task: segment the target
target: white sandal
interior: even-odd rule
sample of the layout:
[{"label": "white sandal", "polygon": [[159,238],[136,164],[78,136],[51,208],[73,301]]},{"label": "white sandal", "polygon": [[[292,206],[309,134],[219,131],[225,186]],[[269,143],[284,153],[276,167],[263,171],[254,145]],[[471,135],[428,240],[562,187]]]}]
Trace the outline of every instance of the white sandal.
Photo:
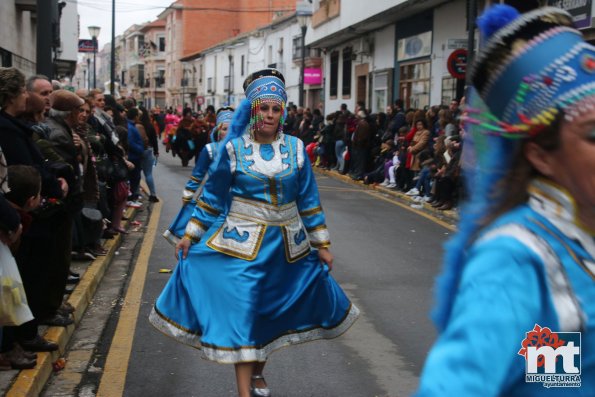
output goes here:
[{"label": "white sandal", "polygon": [[[271,395],[270,389],[267,386],[263,388],[257,388],[253,386],[251,386],[251,393],[253,397],[270,397]],[[252,381],[256,380],[260,380],[265,381],[264,377],[261,375],[254,375],[251,377]]]}]

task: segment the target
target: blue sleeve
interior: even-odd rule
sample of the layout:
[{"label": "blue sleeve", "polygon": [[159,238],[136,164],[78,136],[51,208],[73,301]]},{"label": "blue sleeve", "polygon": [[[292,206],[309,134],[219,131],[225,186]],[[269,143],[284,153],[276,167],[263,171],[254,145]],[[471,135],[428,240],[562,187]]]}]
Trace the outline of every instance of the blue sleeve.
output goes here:
[{"label": "blue sleeve", "polygon": [[138,156],[141,157],[144,152],[144,145],[141,137],[137,130],[136,132],[130,128],[128,128],[129,151]]},{"label": "blue sleeve", "polygon": [[514,380],[523,379],[525,364],[524,358],[518,355],[525,333],[533,328],[535,323],[544,319],[541,315],[544,302],[543,293],[546,289],[542,263],[538,256],[511,237],[498,237],[473,250],[465,268],[448,325],[430,351],[422,372],[419,389],[415,395],[419,397],[448,396],[480,396],[484,397],[505,395],[507,388]]},{"label": "blue sleeve", "polygon": [[192,174],[185,186],[182,199],[184,203],[190,202],[194,194],[202,182],[208,170],[211,160],[207,146],[205,146],[201,151],[198,159],[193,169]]},{"label": "blue sleeve", "polygon": [[[195,242],[199,241],[202,236],[215,221],[225,210],[228,198],[232,180],[232,175],[230,167],[230,158],[227,150],[224,149],[220,155],[219,161],[214,161],[209,168],[209,177],[198,199],[191,218],[185,230],[185,237]],[[232,143],[230,142],[227,147],[231,151]]]},{"label": "blue sleeve", "polygon": [[330,236],[325,221],[325,216],[320,201],[316,180],[308,157],[302,141],[299,141],[297,145],[303,159],[303,164],[299,171],[299,188],[297,201],[297,205],[300,216],[308,234],[311,246],[315,248],[325,248],[330,246]]}]

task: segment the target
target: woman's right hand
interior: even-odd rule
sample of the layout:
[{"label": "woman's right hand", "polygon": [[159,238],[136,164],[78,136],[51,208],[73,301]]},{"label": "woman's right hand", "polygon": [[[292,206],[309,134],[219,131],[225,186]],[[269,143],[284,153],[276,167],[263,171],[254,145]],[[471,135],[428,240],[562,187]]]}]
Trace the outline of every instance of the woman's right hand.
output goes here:
[{"label": "woman's right hand", "polygon": [[183,237],[178,243],[176,246],[175,251],[175,256],[176,260],[180,260],[179,255],[180,249],[182,252],[182,259],[186,259],[188,252],[189,249],[191,245],[191,240],[185,237]]}]

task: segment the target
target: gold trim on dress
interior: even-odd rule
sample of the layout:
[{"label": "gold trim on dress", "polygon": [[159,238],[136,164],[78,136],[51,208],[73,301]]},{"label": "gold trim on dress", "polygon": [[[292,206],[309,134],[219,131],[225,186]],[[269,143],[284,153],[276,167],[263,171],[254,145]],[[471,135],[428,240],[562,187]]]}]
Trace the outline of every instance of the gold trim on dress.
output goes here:
[{"label": "gold trim on dress", "polygon": [[259,232],[255,246],[250,255],[246,255],[234,250],[226,248],[221,247],[214,244],[213,241],[216,238],[222,233],[224,228],[227,227],[227,223],[224,223],[209,239],[206,244],[209,247],[214,250],[225,254],[234,257],[245,260],[250,261],[254,260],[258,255],[265,233],[267,229],[267,225],[257,224],[259,227]]},{"label": "gold trim on dress", "polygon": [[310,242],[311,246],[318,249],[323,248],[327,248],[331,246],[331,242],[329,241],[325,241],[323,242]]},{"label": "gold trim on dress", "polygon": [[195,182],[198,183],[199,183],[202,181],[200,180],[194,176],[191,176],[190,179]]},{"label": "gold trim on dress", "polygon": [[308,228],[306,228],[306,231],[309,233],[311,233],[322,230],[326,230],[327,228],[326,224],[322,224],[314,227]]},{"label": "gold trim on dress", "polygon": [[302,217],[308,217],[322,212],[322,207],[320,206],[319,206],[306,210],[298,212],[300,213],[298,214]]},{"label": "gold trim on dress", "polygon": [[305,250],[301,252],[297,253],[295,257],[290,256],[291,250],[290,252],[289,241],[290,237],[286,228],[281,226],[282,235],[284,244],[286,260],[290,263],[294,263],[307,256],[311,251],[311,245],[309,244],[305,245]]},{"label": "gold trim on dress", "polygon": [[205,203],[201,200],[198,200],[196,205],[203,209],[207,212],[213,215],[217,216],[221,213],[218,210]]}]

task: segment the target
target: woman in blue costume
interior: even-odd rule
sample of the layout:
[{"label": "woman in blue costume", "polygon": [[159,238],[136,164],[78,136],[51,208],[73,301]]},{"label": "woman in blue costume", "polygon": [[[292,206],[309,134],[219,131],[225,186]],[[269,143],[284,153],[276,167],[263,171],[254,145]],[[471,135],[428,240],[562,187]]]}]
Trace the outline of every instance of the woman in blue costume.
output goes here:
[{"label": "woman in blue costume", "polygon": [[225,107],[217,110],[217,120],[210,137],[211,142],[204,147],[201,152],[193,170],[190,178],[186,184],[182,196],[182,207],[170,226],[163,234],[164,238],[173,245],[175,246],[183,236],[187,225],[192,216],[192,213],[196,204],[196,198],[200,194],[202,185],[206,182],[207,171],[217,155],[219,151],[219,142],[225,138],[234,112],[233,108]]},{"label": "woman in blue costume", "polygon": [[333,257],[329,250],[330,240],[319,198],[316,182],[301,140],[282,133],[286,96],[284,78],[276,69],[266,69],[250,75],[243,85],[247,97],[236,110],[227,138],[223,141],[220,154],[209,170],[209,176],[184,235],[177,248],[181,255],[179,263],[151,313],[150,320],[158,329],[182,342],[201,349],[204,358],[222,363],[235,363],[237,384],[240,397],[271,395],[262,375],[268,356],[281,347],[313,340],[334,338],[345,332],[357,318],[359,312],[330,275]]},{"label": "woman in blue costume", "polygon": [[[433,315],[440,334],[425,363],[417,396],[595,396],[595,111],[595,48],[584,41],[568,13],[555,7],[540,8],[521,15],[509,6],[499,5],[488,10],[478,21],[485,43],[474,64],[471,77],[475,94],[468,102],[463,164],[471,196],[462,211],[458,233],[447,246],[444,270],[437,284],[437,306]],[[553,354],[536,357],[538,351]],[[553,351],[564,355],[555,358]]]}]

